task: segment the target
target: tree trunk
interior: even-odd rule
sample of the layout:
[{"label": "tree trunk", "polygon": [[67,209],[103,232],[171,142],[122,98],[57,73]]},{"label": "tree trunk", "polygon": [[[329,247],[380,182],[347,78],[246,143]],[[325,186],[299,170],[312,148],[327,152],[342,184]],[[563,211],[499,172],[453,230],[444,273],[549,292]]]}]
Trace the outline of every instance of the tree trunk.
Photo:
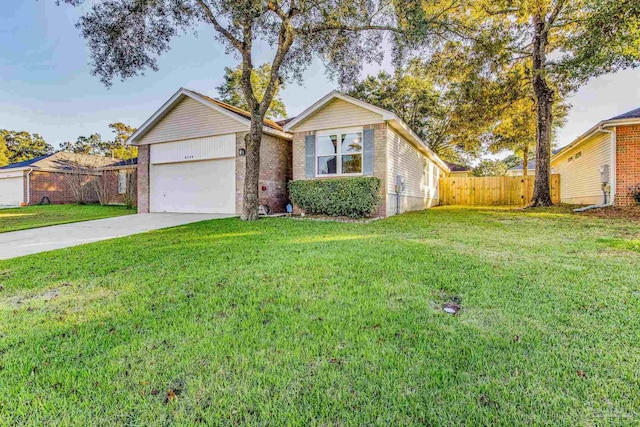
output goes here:
[{"label": "tree trunk", "polygon": [[260,149],[263,131],[263,121],[258,112],[254,111],[252,115],[250,131],[246,139],[245,172],[243,207],[241,218],[243,220],[250,221],[258,219],[258,210],[259,202],[258,191],[260,160]]},{"label": "tree trunk", "polygon": [[551,139],[553,91],[548,85],[545,73],[546,59],[547,35],[546,23],[542,16],[537,15],[533,17],[534,25],[533,50],[533,86],[536,102],[537,114],[536,169],[533,197],[530,206],[535,207],[553,205],[551,197],[550,178]]},{"label": "tree trunk", "polygon": [[529,147],[527,146],[525,146],[523,150],[523,176],[528,176],[528,171],[529,153]]}]

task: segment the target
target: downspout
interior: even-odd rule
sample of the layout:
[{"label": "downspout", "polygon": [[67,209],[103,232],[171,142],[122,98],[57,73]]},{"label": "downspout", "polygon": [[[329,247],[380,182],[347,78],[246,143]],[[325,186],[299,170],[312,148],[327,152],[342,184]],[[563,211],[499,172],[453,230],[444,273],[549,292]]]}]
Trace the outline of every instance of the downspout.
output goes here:
[{"label": "downspout", "polygon": [[33,170],[33,168],[30,168],[27,173],[26,175],[27,187],[27,191],[26,204],[29,205],[30,203],[30,175]]},{"label": "downspout", "polygon": [[574,212],[582,212],[594,209],[614,206],[616,194],[616,162],[617,158],[616,147],[616,129],[614,126],[613,130],[607,129],[601,124],[597,130],[610,134],[611,138],[611,147],[610,162],[611,164],[609,169],[610,177],[610,194],[608,202],[604,204],[599,204],[588,206],[582,208],[574,209]]},{"label": "downspout", "polygon": [[610,171],[610,194],[609,201],[606,206],[613,206],[615,203],[615,199],[617,190],[616,185],[616,168],[617,156],[616,149],[617,151],[616,142],[616,129],[614,126],[613,130],[606,129],[601,124],[599,130],[603,132],[607,133],[611,136]]}]

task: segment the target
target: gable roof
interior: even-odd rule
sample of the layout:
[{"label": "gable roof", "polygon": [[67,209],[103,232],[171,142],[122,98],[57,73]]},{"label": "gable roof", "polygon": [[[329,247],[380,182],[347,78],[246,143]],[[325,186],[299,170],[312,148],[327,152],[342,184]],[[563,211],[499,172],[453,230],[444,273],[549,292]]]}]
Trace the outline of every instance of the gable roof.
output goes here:
[{"label": "gable roof", "polygon": [[463,165],[453,163],[445,161],[451,172],[462,172],[469,171],[472,169],[468,167]]},{"label": "gable roof", "polygon": [[586,132],[574,140],[570,143],[559,149],[554,151],[552,157],[552,161],[569,150],[578,147],[591,137],[598,133],[605,132],[609,133],[612,131],[607,129],[617,126],[630,125],[635,125],[640,124],[640,107],[622,114],[606,120],[602,120]]},{"label": "gable roof", "polygon": [[[535,160],[531,160],[528,162],[528,166],[527,169],[530,170],[534,170],[536,166],[536,164]],[[523,170],[523,163],[521,163],[517,165],[507,170],[512,171]]]},{"label": "gable roof", "polygon": [[608,120],[630,119],[633,118],[640,118],[640,107],[636,109],[632,110],[623,114],[616,116]]},{"label": "gable roof", "polygon": [[0,171],[31,168],[35,170],[56,171],[60,172],[73,170],[79,166],[95,167],[99,168],[113,165],[120,162],[119,160],[107,157],[61,151],[59,151],[48,155],[37,157],[26,161],[14,163],[1,168]]},{"label": "gable roof", "polygon": [[421,149],[444,170],[450,172],[451,170],[448,164],[441,159],[408,125],[392,112],[334,90],[319,100],[300,114],[286,123],[283,128],[285,132],[292,132],[294,127],[299,124],[335,99],[340,99],[347,102],[375,113],[380,114],[385,122],[390,122],[394,125],[393,127],[409,139]]},{"label": "gable roof", "polygon": [[50,154],[42,156],[41,156],[27,160],[11,164],[1,167],[0,166],[0,170],[4,170],[28,167],[38,162],[39,161],[49,157],[53,155],[54,154]]},{"label": "gable roof", "polygon": [[[180,102],[187,97],[188,97],[248,127],[250,126],[251,113],[231,105],[199,93],[185,88],[181,88],[146,121],[138,129],[129,139],[134,145],[143,136],[147,133]],[[286,139],[292,139],[291,135],[285,133],[280,125],[274,121],[266,119],[263,122],[263,132]]]}]

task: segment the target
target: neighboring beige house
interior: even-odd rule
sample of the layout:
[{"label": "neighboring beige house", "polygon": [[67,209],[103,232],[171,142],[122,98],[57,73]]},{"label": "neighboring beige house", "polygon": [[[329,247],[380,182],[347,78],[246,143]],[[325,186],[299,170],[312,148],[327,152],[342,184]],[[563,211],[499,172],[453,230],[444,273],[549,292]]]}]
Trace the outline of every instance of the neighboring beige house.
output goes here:
[{"label": "neighboring beige house", "polygon": [[375,176],[381,179],[383,196],[377,215],[383,217],[407,211],[425,209],[438,204],[439,197],[438,186],[439,177],[450,174],[450,168],[401,120],[393,113],[335,91],[322,98],[294,119],[285,123],[284,130],[293,133],[293,179],[326,179],[351,176]]},{"label": "neighboring beige house", "polygon": [[[187,89],[181,88],[150,118],[131,136],[130,141],[138,147],[138,212],[237,213],[241,212],[244,187],[245,153],[245,136],[250,130],[250,113]],[[291,135],[284,132],[279,124],[265,119],[263,128],[264,135],[261,147],[261,167],[259,173],[259,203],[268,206],[274,212],[283,212],[288,201],[287,183],[291,176]]]},{"label": "neighboring beige house", "polygon": [[[514,167],[507,170],[506,175],[507,176],[522,176],[524,175],[524,171],[523,164],[519,164],[519,165]],[[532,160],[528,162],[527,173],[527,175],[531,176],[535,176],[535,160]]]},{"label": "neighboring beige house", "polygon": [[554,154],[551,161],[552,173],[561,174],[561,199],[563,203],[588,205],[605,204],[613,204],[617,206],[627,206],[635,204],[629,187],[640,184],[640,108],[600,122],[584,134]]}]

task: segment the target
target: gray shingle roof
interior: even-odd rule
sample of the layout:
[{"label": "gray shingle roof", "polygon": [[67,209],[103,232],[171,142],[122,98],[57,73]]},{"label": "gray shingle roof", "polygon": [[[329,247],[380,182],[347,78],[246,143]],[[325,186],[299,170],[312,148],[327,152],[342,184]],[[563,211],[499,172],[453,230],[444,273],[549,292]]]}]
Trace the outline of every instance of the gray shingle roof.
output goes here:
[{"label": "gray shingle roof", "polygon": [[638,109],[635,109],[610,119],[609,120],[627,119],[634,118],[640,118],[640,108],[636,108]]}]

